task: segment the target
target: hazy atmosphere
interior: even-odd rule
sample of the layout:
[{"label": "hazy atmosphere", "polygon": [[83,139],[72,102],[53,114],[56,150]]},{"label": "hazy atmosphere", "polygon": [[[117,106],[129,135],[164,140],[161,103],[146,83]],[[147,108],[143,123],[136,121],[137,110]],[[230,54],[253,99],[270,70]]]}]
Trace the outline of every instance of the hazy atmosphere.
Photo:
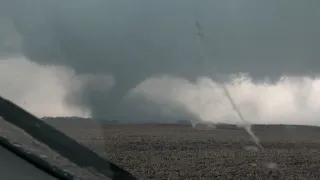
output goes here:
[{"label": "hazy atmosphere", "polygon": [[[226,83],[231,95],[245,117],[252,123],[275,123],[320,125],[320,79],[317,75],[320,71],[320,34],[319,11],[320,1],[313,0],[307,1],[296,0],[284,1],[270,0],[266,1],[248,0],[174,0],[159,0],[155,1],[145,0],[121,0],[68,0],[0,0],[0,95],[13,101],[38,116],[90,116],[94,118],[119,118],[128,121],[142,110],[153,116],[162,117],[161,121],[166,121],[165,117],[177,117],[216,122],[238,123],[236,115],[222,90],[221,84]],[[124,97],[131,103],[120,103]],[[200,51],[204,52],[205,59],[201,56]],[[203,40],[197,40],[197,33]]]}]

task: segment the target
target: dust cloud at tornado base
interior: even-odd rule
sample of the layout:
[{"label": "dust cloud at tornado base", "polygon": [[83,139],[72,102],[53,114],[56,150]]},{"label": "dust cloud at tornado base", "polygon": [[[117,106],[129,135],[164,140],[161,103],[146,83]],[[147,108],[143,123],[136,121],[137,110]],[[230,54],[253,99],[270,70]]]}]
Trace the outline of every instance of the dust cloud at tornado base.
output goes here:
[{"label": "dust cloud at tornado base", "polygon": [[[237,118],[221,88],[221,83],[227,83],[231,94],[247,119],[252,123],[285,123],[317,125],[320,84],[316,75],[319,71],[318,61],[319,53],[318,49],[319,25],[316,23],[320,13],[314,8],[317,1],[305,3],[296,0],[284,5],[276,1],[261,2],[247,1],[202,1],[190,3],[183,1],[156,1],[152,2],[143,0],[133,2],[105,1],[37,1],[1,1],[1,7],[5,7],[1,14],[0,37],[4,39],[0,45],[1,65],[1,84],[10,82],[11,86],[1,85],[1,94],[13,99],[40,116],[68,115],[91,116],[101,118],[106,117],[115,110],[112,106],[119,106],[122,114],[129,114],[142,109],[155,116],[173,116],[217,122],[237,122]],[[198,58],[196,42],[195,13],[202,25],[207,39],[204,47],[210,56],[211,61],[205,62]],[[124,96],[133,98],[140,94],[155,105],[151,105],[140,99],[125,107],[116,103]],[[52,105],[51,111],[43,109],[43,102]],[[26,97],[29,105],[23,105]],[[109,90],[113,86],[117,91]],[[27,68],[33,69],[32,74]],[[219,78],[212,76],[218,74]]]}]

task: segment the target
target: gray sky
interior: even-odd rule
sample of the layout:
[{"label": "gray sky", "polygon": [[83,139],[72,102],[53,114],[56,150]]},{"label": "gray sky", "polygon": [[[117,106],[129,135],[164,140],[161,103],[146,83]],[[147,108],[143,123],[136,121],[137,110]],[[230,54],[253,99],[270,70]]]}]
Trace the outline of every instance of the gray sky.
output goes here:
[{"label": "gray sky", "polygon": [[241,0],[212,1],[208,0],[192,1],[180,0],[172,1],[168,0],[156,1],[141,0],[133,1],[125,0],[121,1],[83,0],[71,1],[36,0],[24,1],[9,1],[14,9],[9,13],[9,17],[15,20],[17,29],[23,38],[24,52],[30,59],[43,63],[61,63],[73,67],[79,72],[106,72],[121,76],[127,72],[133,71],[139,80],[143,77],[165,72],[195,76],[202,73],[207,65],[202,66],[195,50],[195,19],[198,18],[203,27],[207,40],[206,46],[211,58],[209,66],[216,65],[221,73],[250,72],[254,76],[265,76],[278,75],[284,73],[303,73],[309,71],[318,71],[317,64],[319,41],[320,25],[318,21],[320,14],[316,8],[320,5],[319,1],[303,1],[298,0],[284,1],[271,0],[267,1]]},{"label": "gray sky", "polygon": [[[77,75],[90,74],[112,74],[116,80],[115,91],[107,91],[99,92],[90,85],[82,88],[80,92],[69,95],[68,101],[90,108],[97,117],[104,116],[113,110],[106,111],[106,106],[110,107],[131,88],[135,87],[143,81],[152,76],[162,74],[169,74],[183,77],[192,80],[201,75],[211,76],[216,73],[225,74],[244,72],[248,72],[252,78],[259,80],[267,77],[274,79],[288,74],[295,75],[318,73],[320,69],[319,53],[320,37],[319,9],[320,1],[312,0],[307,1],[295,0],[286,1],[270,0],[266,1],[250,0],[174,0],[138,0],[134,1],[126,0],[76,0],[30,0],[26,1],[20,0],[11,1],[7,0],[0,0],[1,13],[0,38],[4,39],[0,44],[0,56],[7,57],[16,54],[22,54],[32,61],[45,65],[61,65],[74,69]],[[206,39],[202,46],[207,53],[208,61],[200,60],[195,42],[196,35],[195,18],[201,23]]]}]

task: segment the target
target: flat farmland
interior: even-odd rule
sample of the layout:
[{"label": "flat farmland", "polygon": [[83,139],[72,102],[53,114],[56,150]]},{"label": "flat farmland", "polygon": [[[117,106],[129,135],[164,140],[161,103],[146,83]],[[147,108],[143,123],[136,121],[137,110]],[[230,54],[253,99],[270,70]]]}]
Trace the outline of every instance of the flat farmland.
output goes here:
[{"label": "flat farmland", "polygon": [[[301,126],[290,127],[280,126],[253,126],[254,131],[260,139],[264,149],[256,149],[250,138],[244,130],[234,127],[218,127],[214,129],[197,129],[187,125],[159,124],[110,124],[98,125],[81,121],[56,121],[50,123],[74,139],[106,158],[110,160],[132,173],[140,179],[262,179],[320,179],[320,128]],[[61,157],[49,158],[52,163],[77,175],[82,179],[94,179],[90,173],[76,167]],[[23,137],[15,135],[15,140],[34,148],[37,152],[50,157],[52,153],[48,153],[48,149],[33,145]],[[13,136],[13,131],[7,128],[1,133]]]}]

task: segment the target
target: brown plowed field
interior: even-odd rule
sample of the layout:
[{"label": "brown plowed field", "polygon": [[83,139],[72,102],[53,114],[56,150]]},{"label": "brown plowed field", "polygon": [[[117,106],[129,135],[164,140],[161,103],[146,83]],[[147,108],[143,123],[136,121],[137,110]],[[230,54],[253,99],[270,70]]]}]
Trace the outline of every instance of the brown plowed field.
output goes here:
[{"label": "brown plowed field", "polygon": [[[80,122],[75,124],[73,120],[73,123],[55,122],[51,124],[104,157],[109,158],[114,162],[132,173],[140,179],[238,179],[320,179],[320,128],[304,127],[297,127],[289,129],[279,126],[268,126],[254,127],[256,133],[261,140],[264,150],[255,151],[248,135],[244,130],[236,128],[220,128],[209,130],[199,130],[186,125],[160,125],[155,124],[133,125],[109,124],[101,126]],[[46,148],[33,142],[20,132],[3,125],[1,131],[3,135],[11,137],[35,152],[41,154],[51,162],[79,176],[83,179],[102,179],[93,176],[85,170],[76,167],[63,158],[51,152]]]}]

